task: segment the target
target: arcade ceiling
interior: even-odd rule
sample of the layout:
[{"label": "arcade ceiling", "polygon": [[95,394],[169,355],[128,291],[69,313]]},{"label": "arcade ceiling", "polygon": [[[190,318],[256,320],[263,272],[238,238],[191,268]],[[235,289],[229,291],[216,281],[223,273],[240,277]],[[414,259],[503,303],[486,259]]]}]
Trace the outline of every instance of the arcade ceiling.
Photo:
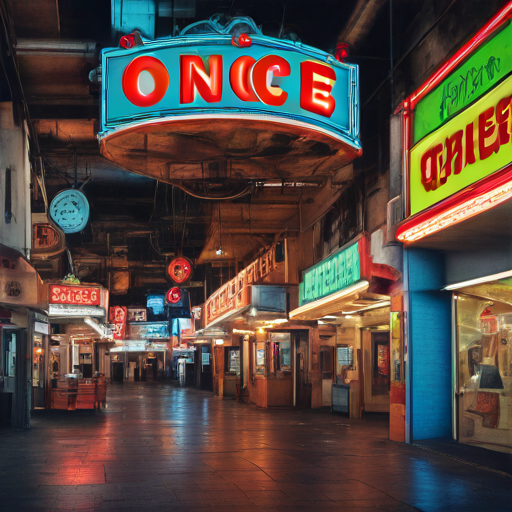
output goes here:
[{"label": "arcade ceiling", "polygon": [[[183,191],[179,181],[168,183],[127,171],[101,156],[97,136],[99,125],[99,86],[89,80],[89,73],[97,67],[101,48],[118,46],[120,36],[111,30],[111,3],[107,0],[9,0],[8,4],[16,38],[16,52],[19,74],[30,116],[36,132],[45,169],[47,190],[50,200],[58,191],[77,184],[88,197],[91,207],[91,221],[83,233],[67,236],[78,275],[85,280],[108,281],[120,300],[135,301],[137,296],[128,294],[127,281],[132,291],[166,287],[163,271],[166,259],[175,254],[182,253],[204,267],[196,277],[202,281],[208,273],[213,289],[220,275],[233,274],[236,266],[248,262],[264,247],[284,234],[295,236],[310,226],[327,211],[354,177],[353,167],[341,165],[318,178],[298,183],[288,178],[265,183],[252,183],[247,192],[232,200],[206,200],[204,196],[229,195],[230,190],[222,167],[209,169],[209,176],[197,198]],[[284,2],[272,0],[175,0],[171,2],[160,1],[155,27],[155,37],[169,36],[174,22],[179,29],[217,13],[251,16],[265,35],[296,34],[302,42],[332,53],[339,39],[357,46],[371,27],[385,1],[381,0],[308,1],[300,0]],[[195,303],[203,301],[204,290],[198,287]],[[168,7],[174,3],[174,19]],[[51,272],[51,264],[42,269]]]}]

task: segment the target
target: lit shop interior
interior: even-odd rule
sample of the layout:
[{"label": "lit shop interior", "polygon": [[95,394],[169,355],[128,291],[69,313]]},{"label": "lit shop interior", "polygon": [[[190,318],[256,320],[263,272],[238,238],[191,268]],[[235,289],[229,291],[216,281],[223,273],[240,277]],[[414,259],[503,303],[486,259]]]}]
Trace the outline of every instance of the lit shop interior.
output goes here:
[{"label": "lit shop interior", "polygon": [[458,437],[461,442],[505,452],[512,453],[512,284],[512,278],[507,278],[461,288],[454,291],[454,300],[456,312],[456,376],[456,409],[458,417]]}]

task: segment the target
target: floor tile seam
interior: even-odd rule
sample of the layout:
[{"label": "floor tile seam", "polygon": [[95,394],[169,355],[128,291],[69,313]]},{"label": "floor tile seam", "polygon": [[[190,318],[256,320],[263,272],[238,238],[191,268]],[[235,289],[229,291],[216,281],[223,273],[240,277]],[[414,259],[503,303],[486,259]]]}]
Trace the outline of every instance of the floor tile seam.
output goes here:
[{"label": "floor tile seam", "polygon": [[417,444],[412,443],[413,446],[429,452],[437,454],[449,459],[484,470],[498,474],[505,477],[512,478],[512,474],[508,473],[492,468],[473,462],[454,456]]},{"label": "floor tile seam", "polygon": [[358,479],[349,479],[349,481],[356,481],[361,483],[380,492],[393,500],[398,502],[406,506],[410,507],[419,512],[424,512],[419,508],[409,503],[407,503],[393,496],[385,491],[374,486],[368,483]]}]

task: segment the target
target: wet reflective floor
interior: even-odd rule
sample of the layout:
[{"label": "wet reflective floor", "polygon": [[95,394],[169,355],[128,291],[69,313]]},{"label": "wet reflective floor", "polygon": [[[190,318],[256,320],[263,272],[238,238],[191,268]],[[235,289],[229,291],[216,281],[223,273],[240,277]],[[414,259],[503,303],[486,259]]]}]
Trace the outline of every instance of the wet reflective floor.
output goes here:
[{"label": "wet reflective floor", "polygon": [[387,417],[381,416],[352,420],[320,411],[304,410],[262,410],[253,406],[213,397],[211,393],[160,383],[127,383],[108,386],[108,409],[100,411],[35,411],[30,431],[0,430],[0,511],[95,511],[226,510],[243,511],[297,509],[307,510],[380,511],[512,511],[512,476],[465,462],[415,446],[391,442],[387,438]]}]

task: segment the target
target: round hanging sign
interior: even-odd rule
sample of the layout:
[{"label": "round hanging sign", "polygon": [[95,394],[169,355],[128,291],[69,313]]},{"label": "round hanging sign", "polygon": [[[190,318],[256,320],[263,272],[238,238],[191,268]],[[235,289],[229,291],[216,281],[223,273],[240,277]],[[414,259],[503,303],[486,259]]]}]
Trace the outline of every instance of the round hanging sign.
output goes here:
[{"label": "round hanging sign", "polygon": [[84,194],[78,190],[72,189],[66,189],[57,194],[54,198],[51,203],[49,212],[52,219],[65,233],[74,233],[82,231],[87,224],[89,217],[89,204]]},{"label": "round hanging sign", "polygon": [[185,282],[192,277],[192,264],[187,258],[179,257],[172,260],[167,268],[167,272],[169,276],[175,283],[180,284]]},{"label": "round hanging sign", "polygon": [[166,299],[169,304],[177,304],[182,298],[182,294],[181,290],[177,287],[173,287],[168,291],[166,295]]}]

